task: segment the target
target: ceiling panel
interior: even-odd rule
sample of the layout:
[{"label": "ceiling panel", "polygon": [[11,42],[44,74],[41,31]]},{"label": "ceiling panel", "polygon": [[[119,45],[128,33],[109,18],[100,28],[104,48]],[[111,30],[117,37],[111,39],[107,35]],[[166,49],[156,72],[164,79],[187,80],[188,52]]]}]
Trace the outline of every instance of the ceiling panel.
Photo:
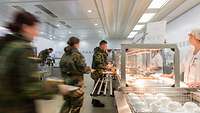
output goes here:
[{"label": "ceiling panel", "polygon": [[[85,3],[91,3],[91,4],[87,4],[87,8],[83,3],[82,5],[83,1],[83,0],[76,0],[72,1],[62,1],[48,2],[44,2],[44,4],[42,5],[44,5],[50,9],[52,9],[50,10],[59,16],[57,17],[62,17],[62,19],[72,19],[77,18],[75,19],[80,18],[98,18],[98,14],[96,13],[95,12],[96,8],[92,4],[93,3],[89,1],[91,0],[84,0],[84,4]],[[89,10],[89,9],[94,11],[93,13],[89,14],[88,15],[87,10]]]},{"label": "ceiling panel", "polygon": [[151,2],[153,0],[95,0],[96,5],[100,15],[100,17],[102,20],[103,25],[106,32],[109,38],[116,38],[114,39],[121,38],[126,38],[128,35],[132,30],[134,26],[135,25],[136,25],[139,19],[146,10]]},{"label": "ceiling panel", "polygon": [[[90,28],[94,28],[94,29],[98,28],[102,28],[102,26],[100,20],[94,19],[81,19],[77,20],[66,20],[68,24],[69,23],[72,27],[73,28],[84,28],[82,29],[87,28],[85,29]],[[96,25],[97,24],[99,25]]]},{"label": "ceiling panel", "polygon": [[[89,37],[99,38],[100,36],[98,35],[105,35],[104,30],[95,5],[93,0],[1,0],[0,3],[5,6],[10,10],[7,10],[13,13],[17,8],[14,8],[13,6],[21,8],[34,14],[41,19],[43,23],[41,29],[44,36],[44,37],[48,37],[52,35],[56,35],[58,37],[62,36],[65,40],[65,37],[74,35],[86,38]],[[43,7],[51,12],[58,17],[52,17],[43,10],[39,9],[41,8],[36,7],[36,5],[39,5]],[[45,24],[47,22],[56,27],[55,29],[51,28],[52,26]],[[1,11],[7,9],[3,7],[2,7],[0,7]],[[88,14],[88,10],[92,10],[92,12]],[[0,18],[4,21],[6,19]],[[2,15],[3,13],[2,11],[0,14]],[[68,28],[69,25],[72,28]],[[43,32],[47,33],[45,34],[45,36]],[[11,11],[11,9],[15,9],[13,10]],[[6,15],[7,13],[3,14]],[[97,24],[99,25],[94,25]]]}]

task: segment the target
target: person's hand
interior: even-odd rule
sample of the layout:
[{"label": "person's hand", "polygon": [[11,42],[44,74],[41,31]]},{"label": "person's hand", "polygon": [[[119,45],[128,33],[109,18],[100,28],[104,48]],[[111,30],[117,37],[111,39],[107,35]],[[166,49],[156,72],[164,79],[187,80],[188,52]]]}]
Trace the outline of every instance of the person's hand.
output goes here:
[{"label": "person's hand", "polygon": [[91,73],[93,73],[95,70],[96,69],[91,69]]},{"label": "person's hand", "polygon": [[88,65],[85,69],[86,74],[87,73],[90,73],[91,71],[91,69]]},{"label": "person's hand", "polygon": [[106,67],[108,69],[110,69],[114,66],[112,64],[108,64]]},{"label": "person's hand", "polygon": [[176,75],[172,74],[164,74],[159,77],[161,77],[172,78]]},{"label": "person's hand", "polygon": [[79,97],[83,95],[84,93],[83,89],[81,88],[73,92],[73,96],[75,97]]},{"label": "person's hand", "polygon": [[187,87],[192,88],[196,88],[200,87],[200,82],[191,82],[186,84],[189,86]]}]

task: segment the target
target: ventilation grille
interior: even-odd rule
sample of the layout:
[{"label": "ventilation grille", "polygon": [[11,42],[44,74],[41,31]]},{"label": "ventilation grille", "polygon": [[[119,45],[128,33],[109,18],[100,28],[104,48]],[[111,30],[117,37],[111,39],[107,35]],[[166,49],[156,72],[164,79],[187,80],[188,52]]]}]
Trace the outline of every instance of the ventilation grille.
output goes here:
[{"label": "ventilation grille", "polygon": [[25,9],[19,6],[11,6],[15,8],[16,8],[16,9],[21,11],[25,11]]},{"label": "ventilation grille", "polygon": [[61,24],[68,28],[72,28],[72,26],[71,26],[65,23],[67,22],[64,21],[59,21]]},{"label": "ventilation grille", "polygon": [[43,22],[50,26],[54,28],[59,28],[57,26],[52,24],[48,22]]},{"label": "ventilation grille", "polygon": [[48,9],[42,5],[34,5],[41,10],[46,13],[50,16],[54,18],[58,18],[55,14]]}]

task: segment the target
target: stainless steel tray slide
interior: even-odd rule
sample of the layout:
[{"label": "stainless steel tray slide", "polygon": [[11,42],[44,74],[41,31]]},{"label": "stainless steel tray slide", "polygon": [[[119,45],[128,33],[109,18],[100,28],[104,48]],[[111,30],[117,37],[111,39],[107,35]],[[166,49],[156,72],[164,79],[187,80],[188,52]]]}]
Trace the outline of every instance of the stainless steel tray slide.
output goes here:
[{"label": "stainless steel tray slide", "polygon": [[[194,103],[199,106],[200,100],[200,91],[199,93],[196,89],[180,88],[171,88],[165,87],[167,88],[161,87],[163,88],[158,87],[152,88],[143,88],[125,87],[127,88],[122,88],[120,92],[115,92],[115,96],[118,109],[118,112],[121,113],[125,113],[122,111],[130,111],[133,113],[171,113],[169,112],[159,112],[161,111],[156,112],[154,111],[148,110],[142,107],[138,108],[138,104],[134,104],[134,102],[138,103],[137,102],[136,100],[134,101],[130,99],[130,95],[128,94],[132,94],[131,96],[134,98],[139,97],[141,102],[141,103],[145,103],[146,94],[147,95],[152,94],[153,96],[160,95],[165,95],[168,99],[169,97],[171,101],[180,103],[182,107],[185,103],[190,102]],[[175,113],[180,113],[178,112],[172,112]],[[148,107],[150,107],[149,104]],[[129,107],[126,106],[128,105]]]}]

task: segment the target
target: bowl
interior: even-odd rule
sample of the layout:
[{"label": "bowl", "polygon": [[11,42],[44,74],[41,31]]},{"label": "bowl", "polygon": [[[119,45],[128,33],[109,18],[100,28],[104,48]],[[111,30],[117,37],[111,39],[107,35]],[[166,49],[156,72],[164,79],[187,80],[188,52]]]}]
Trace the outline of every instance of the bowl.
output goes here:
[{"label": "bowl", "polygon": [[154,98],[156,97],[144,97],[144,101],[148,106],[157,99]]},{"label": "bowl", "polygon": [[156,98],[159,99],[163,97],[166,97],[166,95],[162,93],[158,93],[157,95],[156,93]]},{"label": "bowl", "polygon": [[147,109],[147,107],[145,103],[141,101],[139,102],[135,102],[133,105],[135,109],[141,111],[139,110],[146,109]]},{"label": "bowl", "polygon": [[166,106],[165,107],[171,102],[171,99],[168,97],[162,97],[158,100],[161,102],[162,106]]},{"label": "bowl", "polygon": [[183,105],[183,109],[187,112],[191,112],[199,107],[198,106],[198,105],[193,102],[187,102]]},{"label": "bowl", "polygon": [[152,112],[159,112],[159,110],[161,107],[157,102],[153,102],[150,104],[150,108]]},{"label": "bowl", "polygon": [[195,109],[194,108],[193,113],[200,113],[200,108],[199,107]]},{"label": "bowl", "polygon": [[173,101],[169,102],[169,104],[167,106],[168,110],[174,112],[175,112],[179,111],[182,107],[182,105],[178,102]]},{"label": "bowl", "polygon": [[170,113],[170,112],[166,107],[162,107],[160,108],[159,108],[158,112],[165,113]]}]

